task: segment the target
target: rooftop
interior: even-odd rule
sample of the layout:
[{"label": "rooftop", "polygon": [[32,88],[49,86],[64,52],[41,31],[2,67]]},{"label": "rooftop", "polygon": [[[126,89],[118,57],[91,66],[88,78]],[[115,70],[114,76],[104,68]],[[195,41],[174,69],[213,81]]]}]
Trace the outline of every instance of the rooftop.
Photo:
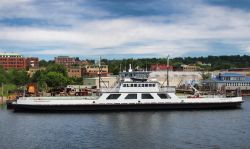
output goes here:
[{"label": "rooftop", "polygon": [[20,54],[16,53],[0,53],[1,56],[22,56]]},{"label": "rooftop", "polygon": [[245,75],[236,73],[224,73],[219,75],[222,77],[245,77]]}]

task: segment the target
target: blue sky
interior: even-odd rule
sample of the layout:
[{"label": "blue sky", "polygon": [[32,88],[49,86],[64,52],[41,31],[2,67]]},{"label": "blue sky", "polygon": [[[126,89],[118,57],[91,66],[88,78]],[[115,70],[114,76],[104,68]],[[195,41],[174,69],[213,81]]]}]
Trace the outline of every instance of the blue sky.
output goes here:
[{"label": "blue sky", "polygon": [[100,55],[106,58],[155,57],[164,57],[169,54],[171,57],[188,56],[193,56],[250,54],[250,0],[244,0],[153,0],[65,0],[0,0],[0,52],[14,52],[22,54],[26,56],[38,56],[44,59],[53,59],[54,56],[61,55],[78,56],[82,58],[94,58]]}]

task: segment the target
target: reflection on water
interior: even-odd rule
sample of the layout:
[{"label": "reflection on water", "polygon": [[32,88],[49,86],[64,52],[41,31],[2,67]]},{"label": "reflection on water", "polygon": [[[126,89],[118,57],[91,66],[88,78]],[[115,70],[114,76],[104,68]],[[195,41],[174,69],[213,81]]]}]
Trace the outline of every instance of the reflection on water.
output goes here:
[{"label": "reflection on water", "polygon": [[250,98],[243,104],[242,109],[228,110],[174,111],[147,111],[125,112],[110,112],[88,113],[15,113],[4,108],[0,112],[0,132],[1,138],[0,140],[1,148],[250,148]]}]

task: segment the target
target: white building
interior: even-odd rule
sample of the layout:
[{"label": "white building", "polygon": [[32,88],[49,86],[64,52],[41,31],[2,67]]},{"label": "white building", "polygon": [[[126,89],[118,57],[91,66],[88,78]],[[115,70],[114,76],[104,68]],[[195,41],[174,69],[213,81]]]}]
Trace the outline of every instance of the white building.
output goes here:
[{"label": "white building", "polygon": [[[178,87],[178,86],[186,83],[192,81],[197,81],[197,82],[202,79],[201,74],[201,72],[192,72],[176,71],[169,71],[169,84],[170,86],[174,86]],[[157,79],[160,83],[164,83],[164,85],[167,85],[167,71],[155,71],[151,73],[150,74],[150,78],[153,78]]]}]

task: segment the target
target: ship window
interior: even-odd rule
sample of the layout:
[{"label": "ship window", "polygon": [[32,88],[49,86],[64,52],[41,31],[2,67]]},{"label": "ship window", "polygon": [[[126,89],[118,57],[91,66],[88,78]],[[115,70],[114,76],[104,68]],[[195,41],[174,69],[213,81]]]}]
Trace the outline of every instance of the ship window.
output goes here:
[{"label": "ship window", "polygon": [[170,98],[169,95],[162,93],[158,94],[157,95],[162,99],[166,99]]},{"label": "ship window", "polygon": [[137,84],[134,84],[134,87],[137,87]]},{"label": "ship window", "polygon": [[149,84],[149,87],[152,87],[152,84]]},{"label": "ship window", "polygon": [[123,84],[123,87],[126,87],[126,84]]},{"label": "ship window", "polygon": [[127,99],[137,99],[137,94],[129,94],[124,98]]},{"label": "ship window", "polygon": [[105,99],[118,99],[121,95],[122,94],[111,94]]},{"label": "ship window", "polygon": [[133,84],[129,84],[131,85],[132,88],[133,86]]},{"label": "ship window", "polygon": [[153,87],[155,87],[155,84],[153,84]]},{"label": "ship window", "polygon": [[153,99],[153,96],[150,94],[141,94],[142,99]]},{"label": "ship window", "polygon": [[141,84],[138,84],[138,87],[141,87]]},{"label": "ship window", "polygon": [[144,84],[140,84],[142,85],[143,88],[144,86]]},{"label": "ship window", "polygon": [[148,87],[148,84],[145,84],[145,87]]}]

